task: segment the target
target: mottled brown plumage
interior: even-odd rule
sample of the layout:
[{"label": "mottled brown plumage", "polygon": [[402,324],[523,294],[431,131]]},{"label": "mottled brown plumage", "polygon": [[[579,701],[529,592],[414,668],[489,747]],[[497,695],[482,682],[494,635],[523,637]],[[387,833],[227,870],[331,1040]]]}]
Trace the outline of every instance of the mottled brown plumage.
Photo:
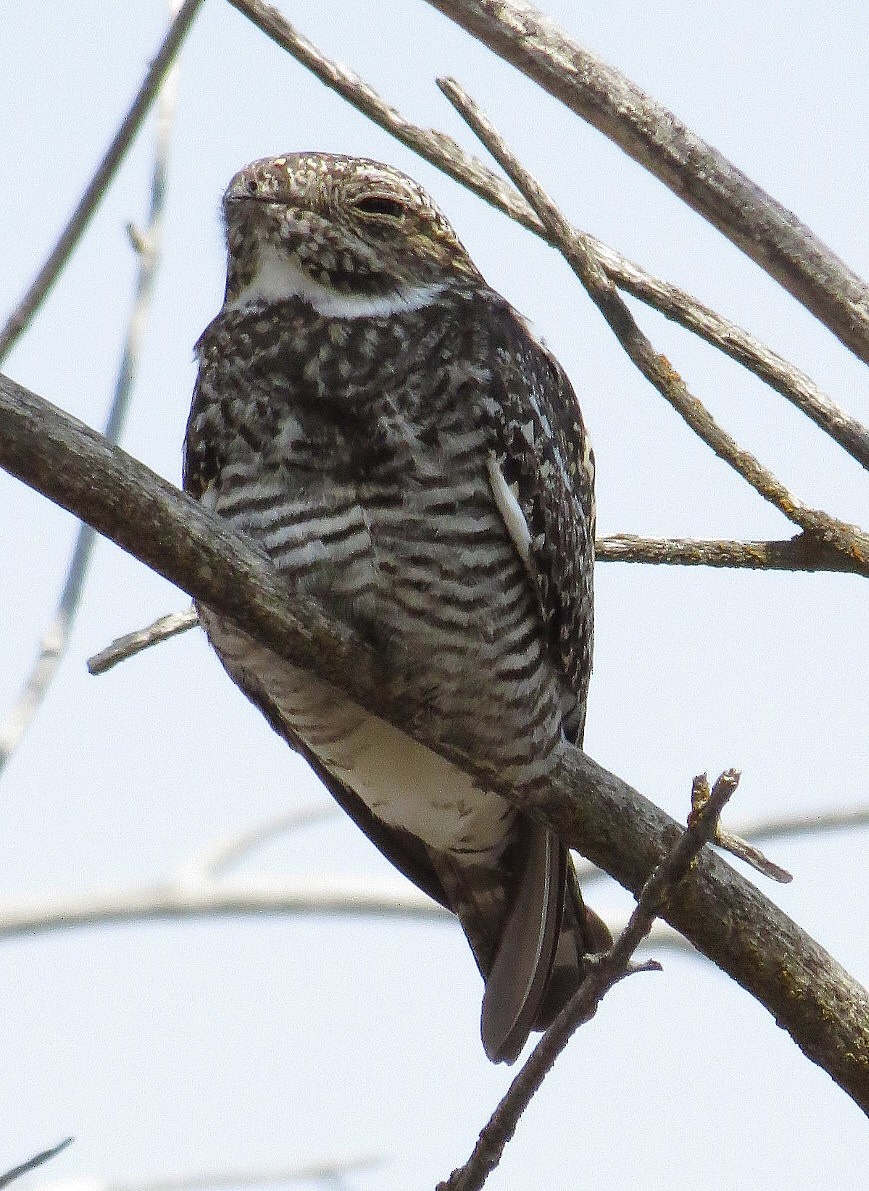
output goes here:
[{"label": "mottled brown plumage", "polygon": [[[591,661],[594,509],[592,456],[575,396],[562,370],[507,302],[488,287],[450,227],[423,190],[395,169],[362,159],[298,153],[254,163],[236,175],[225,196],[228,262],[226,302],[199,342],[200,370],[185,442],[185,488],[263,547],[293,590],[311,594],[373,641],[408,674],[413,716],[434,723],[442,739],[525,785],[545,774],[560,750],[581,742]],[[583,955],[607,945],[606,927],[583,907],[568,854],[553,836],[444,760],[353,703],[334,687],[278,658],[203,608],[201,619],[227,671],[285,739],[306,756],[333,794],[395,865],[459,917],[486,983],[482,1023],[484,1047],[492,1060],[514,1061],[532,1029],[543,1028],[582,978]]]}]

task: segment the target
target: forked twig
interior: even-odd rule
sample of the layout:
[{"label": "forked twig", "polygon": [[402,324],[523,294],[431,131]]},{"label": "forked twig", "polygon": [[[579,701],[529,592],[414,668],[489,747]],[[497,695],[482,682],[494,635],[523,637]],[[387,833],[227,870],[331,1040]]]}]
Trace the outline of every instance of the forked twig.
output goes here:
[{"label": "forked twig", "polygon": [[446,1180],[439,1184],[437,1191],[478,1191],[498,1164],[521,1116],[576,1029],[593,1016],[606,992],[624,977],[635,971],[654,970],[661,967],[652,963],[636,966],[631,963],[633,954],[648,934],[658,913],[662,910],[706,843],[711,842],[717,833],[720,814],[737,787],[740,775],[734,769],[721,774],[702,806],[695,801],[698,784],[705,781],[705,775],[695,781],[692,793],[692,809],[687,828],[669,854],[655,869],[645,883],[626,927],[608,952],[595,961],[580,988],[539,1041],[480,1134],[471,1157]]},{"label": "forked twig", "polygon": [[[295,809],[212,840],[188,857],[167,879],[136,886],[64,891],[0,897],[0,938],[120,922],[132,923],[157,919],[181,919],[252,914],[323,914],[406,917],[422,921],[451,920],[450,915],[415,887],[397,878],[353,877],[324,874],[265,876],[261,874],[226,880],[224,871],[279,834],[312,824],[338,811],[333,805],[326,803]],[[869,805],[773,819],[740,825],[736,839],[776,839],[869,827]],[[681,936],[661,922],[656,924],[648,941],[659,947],[686,949],[695,957],[701,955]],[[576,869],[582,883],[605,874],[588,862],[575,858]],[[623,928],[618,917],[606,916],[614,935]],[[721,830],[715,840],[719,846],[733,837]]]}]

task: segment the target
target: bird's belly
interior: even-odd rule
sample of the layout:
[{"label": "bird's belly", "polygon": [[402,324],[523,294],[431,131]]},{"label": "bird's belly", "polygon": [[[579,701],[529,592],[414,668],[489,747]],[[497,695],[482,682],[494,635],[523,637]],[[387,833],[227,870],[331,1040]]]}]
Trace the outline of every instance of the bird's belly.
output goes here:
[{"label": "bird's belly", "polygon": [[502,797],[478,787],[467,774],[389,723],[368,712],[329,683],[277,657],[240,632],[201,609],[203,624],[227,671],[244,689],[264,695],[279,711],[284,720],[337,778],[353,790],[381,821],[412,833],[434,850],[465,853],[484,853],[493,860],[504,848],[515,811]]},{"label": "bird's belly", "polygon": [[[292,589],[320,600],[341,620],[374,637],[387,662],[407,671],[409,698],[443,736],[517,783],[532,780],[547,768],[562,733],[560,695],[530,603],[527,576],[490,500],[478,496],[445,513],[451,497],[437,489],[409,491],[400,503],[360,498],[354,486],[323,485],[321,490],[281,495],[277,474],[215,496],[214,509],[263,546]],[[436,850],[501,849],[514,811],[502,798],[477,786],[465,773],[312,673],[291,665],[202,609],[203,624],[231,678],[257,702],[257,693],[275,707],[283,721],[339,780],[352,789],[381,821],[408,831]]]}]

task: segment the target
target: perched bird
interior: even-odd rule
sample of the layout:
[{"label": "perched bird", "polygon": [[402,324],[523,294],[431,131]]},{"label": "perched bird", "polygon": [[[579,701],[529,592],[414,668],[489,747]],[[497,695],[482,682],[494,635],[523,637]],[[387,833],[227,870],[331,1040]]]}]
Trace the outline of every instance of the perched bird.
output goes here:
[{"label": "perched bird", "polygon": [[[592,655],[593,458],[576,398],[562,369],[510,305],[487,285],[443,215],[422,188],[397,170],[368,159],[301,152],[254,162],[235,175],[224,197],[228,266],[224,305],[198,342],[199,372],[185,439],[185,489],[265,551],[292,593],[309,594],[407,668],[413,716],[435,726],[439,737],[521,786],[544,776],[561,750],[581,744]],[[203,606],[201,621],[227,672],[284,739],[307,759],[335,797],[380,850],[417,885],[457,915],[485,981],[481,1033],[490,1060],[514,1062],[532,1030],[544,1029],[582,980],[585,956],[605,948],[611,939],[603,921],[584,907],[568,851],[550,832],[444,759],[354,702],[334,686],[266,649]]]}]

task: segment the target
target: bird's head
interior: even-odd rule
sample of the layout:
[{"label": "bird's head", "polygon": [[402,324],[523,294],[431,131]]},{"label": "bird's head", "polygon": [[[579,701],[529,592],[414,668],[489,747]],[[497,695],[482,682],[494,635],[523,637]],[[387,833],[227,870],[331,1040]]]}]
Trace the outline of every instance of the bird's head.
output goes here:
[{"label": "bird's head", "polygon": [[438,290],[482,284],[482,278],[450,225],[421,186],[396,169],[370,160],[319,153],[296,153],[255,161],[237,173],[223,197],[228,251],[227,305],[234,308],[301,297],[325,314],[387,314],[397,309],[412,309],[427,302]]}]

